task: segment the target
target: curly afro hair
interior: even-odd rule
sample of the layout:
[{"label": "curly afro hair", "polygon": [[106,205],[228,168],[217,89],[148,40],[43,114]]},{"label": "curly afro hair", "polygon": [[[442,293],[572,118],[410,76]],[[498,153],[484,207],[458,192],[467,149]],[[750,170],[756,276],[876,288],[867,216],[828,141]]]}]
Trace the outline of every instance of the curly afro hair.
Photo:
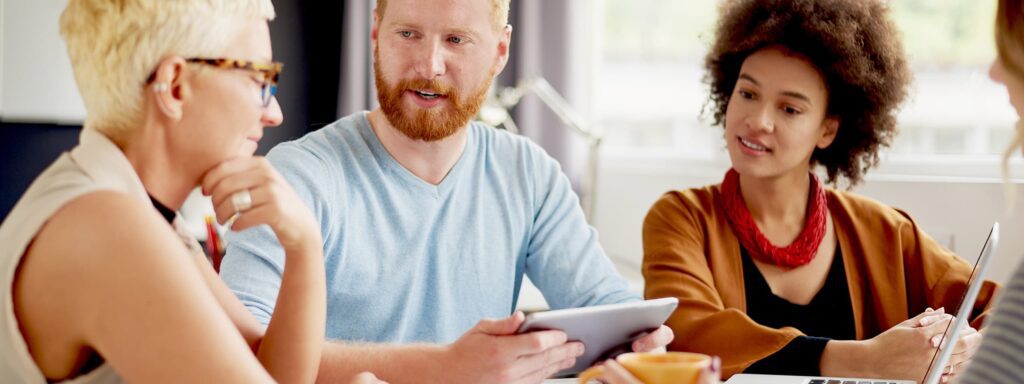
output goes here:
[{"label": "curly afro hair", "polygon": [[897,130],[896,112],[904,99],[912,76],[907,66],[897,29],[888,16],[888,7],[880,0],[729,0],[722,4],[714,42],[705,60],[706,73],[705,80],[711,88],[707,107],[711,107],[714,125],[724,126],[726,110],[743,62],[751,54],[766,47],[779,46],[811,63],[822,74],[828,93],[827,114],[840,122],[836,138],[828,148],[814,150],[811,159],[811,165],[819,164],[827,168],[828,182],[835,184],[841,176],[846,178],[851,186],[859,183],[867,170],[877,164],[879,147],[889,145]]}]

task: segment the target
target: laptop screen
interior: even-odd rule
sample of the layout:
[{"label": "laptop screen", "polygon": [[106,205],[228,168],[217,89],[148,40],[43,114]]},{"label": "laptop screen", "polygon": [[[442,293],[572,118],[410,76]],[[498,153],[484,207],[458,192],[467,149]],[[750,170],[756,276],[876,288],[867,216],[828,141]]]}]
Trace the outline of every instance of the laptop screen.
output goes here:
[{"label": "laptop screen", "polygon": [[941,347],[945,342],[946,348],[937,348],[922,383],[926,384],[937,383],[956,345],[961,330],[967,325],[983,281],[983,277],[998,245],[999,233],[999,222],[993,224],[988,236],[985,241],[979,256],[975,263],[968,281],[967,287],[961,297],[956,312],[956,320],[947,324],[939,343]]}]

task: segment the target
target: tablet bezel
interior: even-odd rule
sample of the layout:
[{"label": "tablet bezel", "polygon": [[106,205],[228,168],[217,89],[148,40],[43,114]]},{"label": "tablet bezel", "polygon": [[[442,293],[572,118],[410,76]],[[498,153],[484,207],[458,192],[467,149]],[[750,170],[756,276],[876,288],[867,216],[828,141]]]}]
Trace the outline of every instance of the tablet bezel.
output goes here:
[{"label": "tablet bezel", "polygon": [[661,298],[636,302],[601,305],[577,308],[554,310],[529,314],[516,333],[523,333],[544,330],[560,330],[566,333],[569,340],[582,342],[586,348],[584,354],[577,358],[576,363],[573,367],[558,372],[555,376],[563,376],[581,372],[599,360],[609,358],[616,349],[623,347],[621,352],[628,352],[632,342],[645,334],[658,328],[665,322],[679,304],[677,298]]}]

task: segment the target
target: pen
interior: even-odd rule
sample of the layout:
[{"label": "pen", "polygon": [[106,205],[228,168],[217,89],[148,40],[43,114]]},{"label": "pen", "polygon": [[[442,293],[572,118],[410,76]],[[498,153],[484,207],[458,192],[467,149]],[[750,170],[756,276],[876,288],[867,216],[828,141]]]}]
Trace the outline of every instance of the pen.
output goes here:
[{"label": "pen", "polygon": [[207,248],[207,253],[209,256],[212,264],[215,271],[219,273],[219,269],[222,258],[221,248],[218,233],[213,221],[213,217],[208,214],[205,218],[207,233],[207,240],[206,244]]}]

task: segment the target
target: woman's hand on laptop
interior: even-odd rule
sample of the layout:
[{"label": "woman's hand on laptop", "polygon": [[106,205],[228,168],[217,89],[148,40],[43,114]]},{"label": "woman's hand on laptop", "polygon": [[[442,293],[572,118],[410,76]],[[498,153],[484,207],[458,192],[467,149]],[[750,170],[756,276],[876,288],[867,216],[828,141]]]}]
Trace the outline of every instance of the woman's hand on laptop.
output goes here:
[{"label": "woman's hand on laptop", "polygon": [[[982,341],[982,333],[968,325],[962,330],[953,352],[948,363],[944,368],[940,383],[946,383],[952,381],[953,378],[964,370],[979,348]],[[946,348],[947,342],[943,340],[943,332],[932,337],[930,341],[933,347],[939,347],[939,342],[943,343],[941,348]],[[938,322],[946,320],[935,316],[931,316],[921,320],[922,327]],[[948,321],[956,321],[951,316]]]},{"label": "woman's hand on laptop", "polygon": [[[834,340],[828,342],[821,360],[821,371],[824,376],[874,377],[894,379],[920,380],[925,374],[936,349],[931,343],[932,337],[943,332],[951,317],[942,310],[934,311],[929,309],[921,314],[898,324],[871,339],[860,341]],[[937,320],[922,326],[921,320],[930,316],[939,316]]]},{"label": "woman's hand on laptop", "polygon": [[958,374],[963,372],[980,347],[983,337],[983,333],[978,331],[972,327],[967,326],[962,332],[952,355],[947,369],[949,373],[944,373],[941,383],[951,382]]},{"label": "woman's hand on laptop", "polygon": [[[943,383],[950,382],[956,375],[964,370],[977,351],[982,341],[982,333],[968,325],[962,330],[950,360],[944,368],[943,375],[941,381]],[[934,312],[922,318],[918,321],[917,326],[922,327],[931,325],[940,322],[952,322],[956,319],[951,316],[938,314]],[[943,349],[946,347],[946,341],[943,341],[944,332],[933,336],[930,342],[932,346],[938,348],[941,341]]]}]

